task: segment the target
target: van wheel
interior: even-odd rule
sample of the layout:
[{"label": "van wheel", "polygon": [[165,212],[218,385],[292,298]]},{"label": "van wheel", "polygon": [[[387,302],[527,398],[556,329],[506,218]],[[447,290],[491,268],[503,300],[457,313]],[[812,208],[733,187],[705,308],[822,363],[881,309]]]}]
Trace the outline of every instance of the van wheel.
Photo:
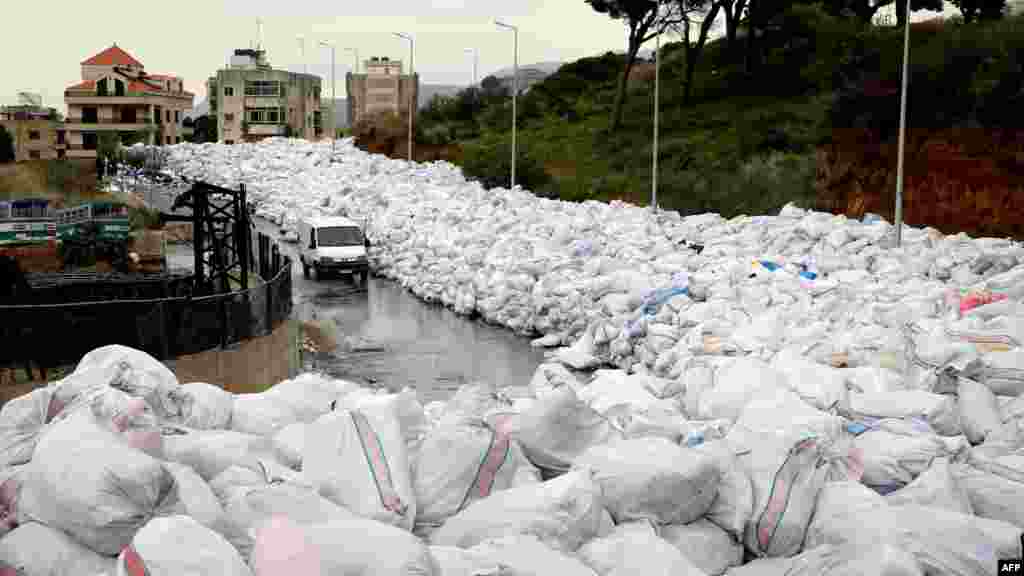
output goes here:
[{"label": "van wheel", "polygon": [[308,279],[310,276],[310,268],[308,264],[307,265],[303,258],[302,262],[303,274],[304,278]]},{"label": "van wheel", "polygon": [[365,286],[368,282],[368,271],[364,271],[360,274],[360,278],[361,284]]}]

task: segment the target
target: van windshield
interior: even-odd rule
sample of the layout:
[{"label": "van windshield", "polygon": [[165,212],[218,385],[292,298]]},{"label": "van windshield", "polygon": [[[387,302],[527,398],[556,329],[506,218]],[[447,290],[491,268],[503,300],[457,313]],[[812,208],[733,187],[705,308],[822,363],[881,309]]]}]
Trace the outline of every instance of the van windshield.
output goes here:
[{"label": "van windshield", "polygon": [[355,227],[331,227],[317,229],[317,242],[318,246],[327,247],[352,246],[363,246],[364,240],[360,230]]}]

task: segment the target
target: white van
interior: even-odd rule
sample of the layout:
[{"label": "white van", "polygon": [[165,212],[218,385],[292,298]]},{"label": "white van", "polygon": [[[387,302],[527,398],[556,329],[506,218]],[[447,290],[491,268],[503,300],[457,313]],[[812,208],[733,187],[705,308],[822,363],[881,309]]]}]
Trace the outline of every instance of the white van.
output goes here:
[{"label": "white van", "polygon": [[362,282],[366,282],[368,270],[367,250],[369,243],[358,224],[351,220],[339,217],[320,217],[299,220],[298,237],[300,258],[304,276],[308,278],[310,269],[315,270],[317,280],[326,272],[341,272],[360,276]]}]

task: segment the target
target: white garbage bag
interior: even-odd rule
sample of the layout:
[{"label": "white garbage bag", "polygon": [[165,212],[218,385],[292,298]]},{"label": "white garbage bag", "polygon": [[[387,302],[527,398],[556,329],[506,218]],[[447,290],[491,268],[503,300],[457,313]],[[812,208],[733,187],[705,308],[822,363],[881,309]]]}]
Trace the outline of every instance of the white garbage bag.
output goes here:
[{"label": "white garbage bag", "polygon": [[[115,559],[98,554],[72,539],[67,534],[39,523],[32,522],[20,526],[0,539],[0,567],[6,565],[14,569],[14,575],[49,576],[114,574],[115,568]],[[4,573],[1,567],[0,574]]]},{"label": "white garbage bag", "polygon": [[487,497],[493,493],[519,485],[541,482],[540,474],[524,456],[517,442],[509,437],[508,416],[497,416],[488,420],[446,421],[428,433],[421,447],[419,457],[413,473],[413,484],[417,506],[416,524],[436,527],[473,502]]},{"label": "white garbage bag", "polygon": [[960,378],[958,385],[958,402],[960,419],[963,431],[969,441],[975,445],[982,443],[989,434],[996,432],[1003,426],[998,401],[995,394],[988,388],[979,382],[966,378]]},{"label": "white garbage bag", "polygon": [[964,376],[981,382],[995,394],[1015,397],[1024,395],[1024,349],[1016,348],[1012,350],[989,352],[981,358],[967,366],[963,372]]},{"label": "white garbage bag", "polygon": [[764,558],[756,559],[744,565],[730,569],[726,574],[730,576],[887,576],[926,576],[915,557],[897,546],[881,543],[871,545],[856,546],[852,545],[840,547],[826,545],[816,547],[789,558]]},{"label": "white garbage bag", "polygon": [[93,350],[82,357],[73,374],[81,374],[96,369],[104,370],[108,377],[106,382],[109,386],[135,397],[142,397],[161,418],[180,418],[182,401],[180,385],[174,373],[154,357],[142,351],[120,345],[108,345]]},{"label": "white garbage bag", "polygon": [[418,400],[415,390],[411,388],[406,388],[395,394],[376,394],[372,395],[354,394],[348,394],[337,402],[335,409],[355,411],[381,411],[394,413],[400,427],[402,437],[410,451],[417,449],[419,444],[429,427],[425,415],[423,406]]},{"label": "white garbage bag", "polygon": [[[303,537],[299,544],[287,535],[281,536],[291,523],[275,519],[265,524],[257,532],[258,546],[252,553],[256,576],[277,576],[283,574],[302,576],[307,574],[357,576],[393,575],[398,576],[441,576],[427,547],[413,535],[392,525],[363,518],[352,518],[345,520],[332,520],[328,522],[299,526]],[[303,566],[311,556],[319,560],[320,572],[296,571],[296,565]],[[303,549],[303,544],[312,549]]]},{"label": "white garbage bag", "polygon": [[254,548],[256,530],[274,516],[285,516],[293,523],[303,526],[326,523],[339,520],[344,521],[356,518],[351,512],[324,499],[311,487],[291,482],[277,482],[230,488],[219,493],[224,505],[224,524],[223,533],[245,559],[249,559]]},{"label": "white garbage bag", "polygon": [[744,552],[743,545],[724,530],[710,521],[703,518],[688,524],[671,524],[660,526],[658,531],[660,536],[675,547],[691,562],[709,576],[715,576],[723,574],[731,567],[743,564]]},{"label": "white garbage bag", "polygon": [[435,545],[469,548],[487,539],[519,534],[534,534],[548,545],[563,552],[572,552],[597,534],[601,527],[603,507],[600,490],[589,471],[581,470],[571,472],[559,477],[539,484],[522,486],[494,493],[486,499],[476,501],[457,514],[449,518],[442,527],[432,534],[430,544]]},{"label": "white garbage bag", "polygon": [[14,467],[0,468],[0,538],[15,528],[19,522],[18,500],[20,496],[22,483],[26,475],[28,464]]},{"label": "white garbage bag", "polygon": [[859,482],[853,481],[826,482],[819,492],[811,521],[808,525],[803,544],[803,549],[808,550],[824,544],[828,539],[828,534],[841,528],[854,529],[855,524],[851,519],[861,512],[873,510],[887,505],[885,498]]},{"label": "white garbage bag", "polygon": [[245,433],[268,436],[287,425],[297,422],[311,422],[331,411],[336,402],[359,387],[355,384],[347,381],[330,379],[317,374],[305,373],[293,379],[284,381],[263,392],[256,394],[236,394],[234,399],[230,424],[232,430]]},{"label": "white garbage bag", "polygon": [[438,568],[437,576],[509,576],[513,571],[507,566],[503,565],[500,561],[469,549],[446,546],[429,546],[429,551]]},{"label": "white garbage bag", "polygon": [[529,384],[530,391],[534,398],[542,398],[548,395],[554,391],[564,386],[568,386],[578,391],[582,387],[582,383],[561,363],[542,363],[537,368]]},{"label": "white garbage bag", "polygon": [[721,473],[717,494],[705,517],[723,529],[735,539],[741,540],[746,526],[753,513],[754,499],[752,482],[736,451],[729,443],[720,440],[702,443],[693,449],[708,454],[714,458]]},{"label": "white garbage bag", "polygon": [[200,523],[215,530],[219,528],[223,519],[223,509],[217,497],[209,485],[193,470],[187,466],[167,461],[164,466],[174,479],[180,501],[186,515],[191,517]]},{"label": "white garbage bag", "polygon": [[909,484],[903,488],[887,495],[885,500],[891,505],[912,504],[927,507],[936,507],[967,515],[974,514],[967,491],[953,475],[948,458],[941,457],[935,459],[930,467]]},{"label": "white garbage bag", "polygon": [[186,465],[195,470],[204,480],[209,481],[225,470],[234,465],[252,467],[259,458],[273,458],[273,448],[271,438],[229,430],[196,430],[175,426],[164,426],[163,431],[164,456],[166,460]]},{"label": "white garbage bag", "polygon": [[235,488],[248,487],[260,487],[268,484],[281,482],[302,485],[312,488],[311,484],[301,474],[273,460],[260,458],[245,466],[233,465],[213,478],[208,484],[218,498],[222,500]]},{"label": "white garbage bag", "polygon": [[603,444],[614,438],[623,436],[607,420],[579,399],[572,387],[564,387],[543,398],[537,400],[530,409],[513,420],[513,437],[519,441],[525,454],[536,467],[563,472],[569,469],[575,459],[592,446]]},{"label": "white garbage bag", "polygon": [[968,445],[965,437],[945,438],[934,434],[926,423],[920,420],[885,419],[866,423],[863,430],[859,429],[853,445],[861,452],[864,469],[862,481],[880,492],[886,493],[894,491],[908,484],[930,467],[937,457],[951,457],[965,450]]},{"label": "white garbage bag", "polygon": [[965,489],[969,497],[972,509],[977,516],[1007,522],[1024,529],[1024,507],[1020,506],[1024,498],[1024,450],[1018,447],[995,445],[991,446],[984,445],[970,449],[965,463],[952,466],[954,477]]},{"label": "white garbage bag", "polygon": [[129,543],[136,531],[152,517],[177,511],[180,504],[173,477],[158,460],[128,446],[113,433],[101,427],[89,411],[80,411],[46,432],[40,440],[22,483],[18,499],[19,517],[36,521],[64,531],[93,550],[106,555],[116,554]]},{"label": "white garbage bag", "polygon": [[955,397],[919,390],[901,390],[883,393],[850,393],[850,411],[845,415],[853,419],[872,418],[889,418],[904,419],[916,417],[923,417],[937,434],[944,436],[957,436],[963,434],[957,403]]},{"label": "white garbage bag", "polygon": [[406,447],[395,402],[364,403],[358,411],[338,410],[319,418],[308,429],[303,455],[303,475],[328,499],[351,510],[358,515],[411,530],[414,524],[417,508],[411,481]]},{"label": "white garbage bag", "polygon": [[46,425],[60,411],[60,405],[50,388],[40,388],[12,399],[5,403],[0,411],[0,469],[30,462],[38,437]]},{"label": "white garbage bag", "polygon": [[180,419],[177,423],[183,426],[199,430],[217,429],[229,429],[234,399],[234,395],[220,387],[208,383],[198,382],[182,384],[180,391],[182,398]]},{"label": "white garbage bag", "polygon": [[801,398],[817,408],[826,411],[847,406],[850,397],[845,377],[842,370],[821,364],[805,357],[800,356],[790,349],[779,351],[770,365],[784,375],[788,386],[799,394]]},{"label": "white garbage bag", "polygon": [[[787,386],[785,376],[762,361],[752,357],[740,357],[726,361],[717,367],[712,366],[704,367],[697,365],[693,368],[697,373],[691,373],[687,377],[686,405],[687,413],[693,419],[709,420],[724,419],[735,421],[753,396],[760,390],[770,390]],[[704,376],[699,378],[698,373]]]},{"label": "white garbage bag", "polygon": [[130,544],[120,554],[117,561],[117,576],[177,576],[185,574],[199,576],[251,576],[252,572],[229,542],[220,535],[187,516],[174,516],[152,519],[135,534]]},{"label": "white garbage bag", "polygon": [[301,470],[302,458],[306,440],[306,434],[310,424],[302,422],[297,422],[284,427],[275,434],[272,440],[274,452],[277,457],[282,463],[295,470]]},{"label": "white garbage bag", "polygon": [[599,413],[606,414],[613,406],[626,405],[636,410],[646,410],[657,404],[659,400],[646,388],[647,379],[644,375],[638,374],[629,375],[619,370],[597,370],[593,381],[578,391],[578,398]]},{"label": "white garbage bag", "polygon": [[575,461],[574,467],[593,471],[595,483],[600,487],[604,504],[617,524],[633,520],[648,520],[662,524],[692,522],[707,512],[716,496],[720,475],[716,460],[707,454],[679,446],[663,438],[642,438],[631,440],[621,440],[591,448]]},{"label": "white garbage bag", "polygon": [[[595,572],[578,559],[552,549],[534,535],[516,535],[502,538],[490,539],[473,547],[468,551],[478,558],[484,558],[488,561],[495,562],[505,570],[491,574],[495,576],[544,576],[556,574],[560,576],[596,576]],[[472,576],[478,576],[482,573],[476,572]],[[440,576],[449,576],[443,571]]]},{"label": "white garbage bag", "polygon": [[633,574],[645,574],[669,576],[704,576],[706,573],[670,543],[659,537],[653,525],[645,521],[619,525],[611,535],[592,540],[581,547],[576,555],[600,576],[625,576]]}]

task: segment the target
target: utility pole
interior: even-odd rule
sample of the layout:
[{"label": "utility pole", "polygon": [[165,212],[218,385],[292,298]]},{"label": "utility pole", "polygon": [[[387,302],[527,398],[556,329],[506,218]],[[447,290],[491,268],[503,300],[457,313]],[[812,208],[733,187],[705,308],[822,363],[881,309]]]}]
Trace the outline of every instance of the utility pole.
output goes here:
[{"label": "utility pole", "polygon": [[414,102],[413,93],[416,86],[413,60],[414,56],[414,40],[412,36],[404,33],[394,33],[397,37],[405,39],[409,41],[410,49],[410,87],[408,96],[409,102],[408,135],[408,161],[413,162],[413,128]]},{"label": "utility pole", "polygon": [[336,127],[336,115],[335,106],[336,97],[335,66],[335,46],[331,43],[320,41],[321,46],[330,48],[331,52],[331,71],[332,93],[331,114],[332,120],[331,151],[331,163],[333,163],[334,157],[336,136],[337,132]]},{"label": "utility pole", "polygon": [[902,67],[902,81],[900,105],[900,115],[897,172],[897,183],[895,212],[896,240],[897,247],[901,247],[903,221],[902,198],[904,182],[904,150],[907,94],[908,76],[909,42],[910,19],[911,13],[910,0],[907,0],[907,6],[904,35],[904,47]]},{"label": "utility pole", "polygon": [[511,178],[511,188],[515,188],[516,174],[516,167],[517,145],[516,139],[517,135],[517,111],[518,73],[518,27],[495,20],[496,26],[512,30],[514,38],[514,63],[513,86],[512,102],[513,106],[512,139]]},{"label": "utility pole", "polygon": [[[659,130],[659,103],[660,47],[660,30],[656,37],[655,64],[654,110],[653,127],[652,180],[651,205],[652,212],[657,212],[658,156]],[[661,11],[661,0],[657,1],[657,17],[660,17]]]}]

